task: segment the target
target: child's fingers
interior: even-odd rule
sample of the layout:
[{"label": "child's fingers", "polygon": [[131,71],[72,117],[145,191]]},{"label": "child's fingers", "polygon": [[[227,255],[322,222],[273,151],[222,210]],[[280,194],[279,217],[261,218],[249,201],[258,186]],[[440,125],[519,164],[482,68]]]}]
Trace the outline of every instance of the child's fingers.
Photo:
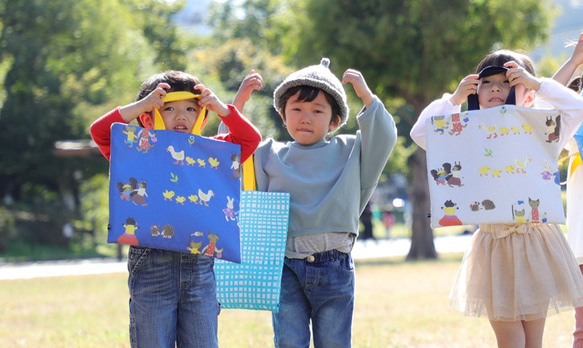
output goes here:
[{"label": "child's fingers", "polygon": [[202,95],[207,89],[204,85],[200,83],[200,84],[195,85],[193,88],[194,91],[197,92]]},{"label": "child's fingers", "polygon": [[352,69],[349,69],[344,73],[342,81],[343,84],[350,83],[354,84],[354,83],[362,81],[364,79],[362,73],[356,70]]}]

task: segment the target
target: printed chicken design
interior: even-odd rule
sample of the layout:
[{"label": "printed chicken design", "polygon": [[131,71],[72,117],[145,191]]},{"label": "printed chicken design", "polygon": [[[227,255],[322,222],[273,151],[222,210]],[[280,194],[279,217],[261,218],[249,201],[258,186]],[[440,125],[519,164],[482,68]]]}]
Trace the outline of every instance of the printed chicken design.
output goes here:
[{"label": "printed chicken design", "polygon": [[176,151],[172,145],[171,145],[166,148],[166,149],[171,155],[174,160],[174,164],[177,164],[184,165],[185,155],[184,150],[180,151]]},{"label": "printed chicken design", "polygon": [[220,163],[217,158],[209,157],[208,159],[209,165],[210,163],[211,168],[218,169],[219,163]]},{"label": "printed chicken design", "polygon": [[203,203],[205,206],[208,206],[208,203],[213,196],[214,196],[214,192],[212,190],[208,190],[207,194],[206,192],[205,194],[200,188],[198,191],[199,202],[202,206]]}]

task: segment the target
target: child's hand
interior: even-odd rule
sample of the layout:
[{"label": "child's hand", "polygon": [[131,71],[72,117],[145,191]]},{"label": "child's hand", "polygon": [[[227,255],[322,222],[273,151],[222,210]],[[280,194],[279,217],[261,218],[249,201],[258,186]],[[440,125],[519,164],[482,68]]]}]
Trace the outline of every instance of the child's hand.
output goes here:
[{"label": "child's hand", "polygon": [[351,69],[347,69],[343,76],[342,83],[345,84],[350,83],[353,87],[356,93],[363,101],[364,105],[368,108],[372,104],[374,97],[373,93],[368,86],[361,72]]},{"label": "child's hand", "polygon": [[172,87],[166,83],[159,83],[155,89],[151,92],[146,97],[139,101],[139,103],[143,108],[143,112],[150,112],[156,109],[163,107],[164,103],[163,99],[167,93],[166,89],[170,89]]},{"label": "child's hand", "polygon": [[199,104],[201,108],[206,106],[208,110],[214,112],[221,117],[227,117],[231,112],[227,105],[222,102],[218,98],[211,90],[207,88],[202,84],[198,84],[194,86],[194,90],[199,91],[201,96]]},{"label": "child's hand", "polygon": [[452,104],[456,105],[460,105],[467,101],[468,96],[473,94],[477,94],[478,86],[480,82],[478,74],[470,74],[461,80],[456,90],[452,96],[449,100]]},{"label": "child's hand", "polygon": [[242,82],[234,99],[233,104],[240,112],[242,112],[245,104],[249,100],[252,93],[262,88],[262,79],[261,75],[253,70],[252,69]]},{"label": "child's hand", "polygon": [[509,68],[509,69],[506,73],[510,86],[515,86],[519,84],[523,84],[527,89],[531,89],[535,91],[539,91],[541,83],[540,80],[535,77],[528,72],[514,61],[511,61],[504,64],[504,67]]},{"label": "child's hand", "polygon": [[167,93],[166,89],[170,89],[172,87],[166,83],[159,83],[155,89],[142,99],[134,102],[128,105],[120,107],[120,113],[122,118],[128,123],[137,118],[144,113],[148,113],[154,110],[154,109],[162,107],[164,103],[162,99]]},{"label": "child's hand", "polygon": [[572,55],[565,62],[553,76],[553,79],[564,85],[567,85],[575,72],[580,65],[583,64],[583,33],[581,33],[573,51]]},{"label": "child's hand", "polygon": [[572,60],[574,64],[578,66],[582,64],[583,64],[583,33],[581,33],[577,42],[575,46],[575,48],[571,56],[570,60]]}]

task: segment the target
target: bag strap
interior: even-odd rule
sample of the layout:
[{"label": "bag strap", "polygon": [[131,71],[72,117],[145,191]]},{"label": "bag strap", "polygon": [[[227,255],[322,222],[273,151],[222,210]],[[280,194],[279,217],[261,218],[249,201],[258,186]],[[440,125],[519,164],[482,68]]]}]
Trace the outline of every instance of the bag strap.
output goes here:
[{"label": "bag strap", "polygon": [[558,161],[559,167],[567,160],[571,158],[573,158],[570,164],[569,170],[567,174],[567,178],[563,181],[560,182],[560,185],[564,185],[567,184],[576,168],[582,164],[583,164],[583,162],[581,156],[579,152],[577,152],[559,159]]},{"label": "bag strap", "polygon": [[254,165],[254,156],[252,155],[242,164],[243,178],[243,190],[248,191],[253,191],[257,189],[256,186],[255,174]]},{"label": "bag strap", "polygon": [[[190,99],[200,99],[201,95],[190,92],[184,91],[168,92],[162,99],[163,102],[166,103],[174,101]],[[192,130],[191,133],[195,135],[201,135],[202,129],[206,123],[206,118],[207,114],[205,105],[200,111]],[[154,123],[154,129],[159,130],[166,130],[165,125],[160,113],[157,107],[154,111],[155,118]]]},{"label": "bag strap", "polygon": [[[478,94],[473,94],[468,96],[468,109],[469,111],[474,110],[479,110]],[[510,90],[506,100],[504,104],[510,105],[514,105],[516,104],[515,93],[515,87],[513,86]]]}]

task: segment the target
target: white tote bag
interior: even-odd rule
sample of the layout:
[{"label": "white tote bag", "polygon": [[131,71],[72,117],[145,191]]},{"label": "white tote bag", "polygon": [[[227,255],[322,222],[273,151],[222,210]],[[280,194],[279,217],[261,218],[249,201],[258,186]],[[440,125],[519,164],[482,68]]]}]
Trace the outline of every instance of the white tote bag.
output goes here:
[{"label": "white tote bag", "polygon": [[564,223],[565,219],[561,195],[558,159],[561,149],[559,145],[560,117],[559,111],[535,109],[511,105],[447,115],[435,116],[427,120],[427,162],[431,207],[431,227],[437,227],[489,223]]}]

